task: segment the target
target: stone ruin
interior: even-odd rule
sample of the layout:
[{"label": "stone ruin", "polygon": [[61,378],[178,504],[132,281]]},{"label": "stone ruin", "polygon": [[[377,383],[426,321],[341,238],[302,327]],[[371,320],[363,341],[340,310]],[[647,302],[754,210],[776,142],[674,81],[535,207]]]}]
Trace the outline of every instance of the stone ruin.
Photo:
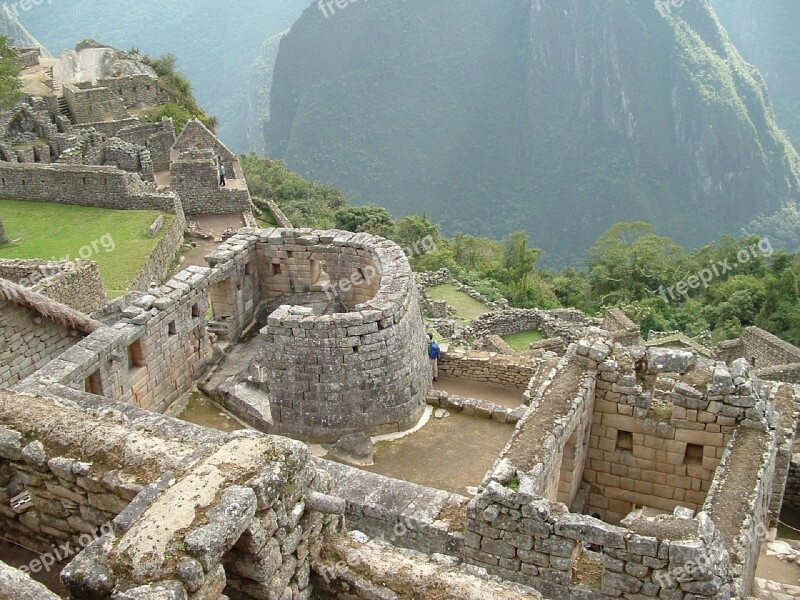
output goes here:
[{"label": "stone ruin", "polygon": [[[162,104],[169,99],[154,70],[133,53],[120,51],[89,40],[56,60],[22,51],[19,57],[23,71],[23,100],[10,110],[0,112],[0,186],[6,198],[128,210],[155,210],[178,215],[181,220],[189,216],[212,214],[242,214],[246,225],[254,225],[253,206],[238,158],[198,121],[190,121],[178,137],[172,120],[165,117],[158,122],[147,122],[140,118],[144,111]],[[220,163],[226,166],[229,183],[224,189],[218,186],[217,168]]]},{"label": "stone ruin", "polygon": [[[621,311],[610,311],[601,323],[574,311],[514,310],[499,302],[463,335],[479,348],[447,350],[440,361],[441,374],[526,390],[515,409],[431,391],[420,308],[442,312],[425,297],[426,286],[454,282],[447,271],[423,277],[419,290],[401,248],[374,236],[335,231],[240,229],[207,258],[208,267],[190,267],[161,282],[176,251],[173,242],[162,243],[134,287],[140,290],[106,305],[95,263],[0,262],[0,525],[4,537],[42,553],[39,562],[69,559],[61,578],[73,599],[302,599],[497,598],[718,600],[751,597],[758,550],[784,506],[800,507],[800,455],[792,455],[800,402],[800,350],[755,327],[707,352],[643,346],[638,329]],[[51,94],[35,95],[0,117],[3,196],[116,208],[146,208],[175,213],[169,240],[179,239],[189,215],[227,210],[250,213],[250,200],[237,159],[199,122],[191,122],[177,139],[171,121],[143,125],[130,113],[160,101],[153,74],[99,44],[85,43],[66,59],[74,78],[53,75],[38,52],[22,52],[23,65],[49,79]],[[427,405],[501,423],[514,433],[472,498],[390,478],[311,456],[306,444],[277,435],[322,442],[408,430],[419,421]],[[255,429],[223,433],[163,416],[226,356],[242,368],[211,391],[226,408]],[[56,598],[24,573],[0,563],[0,597]],[[499,336],[539,328],[549,339],[526,354],[510,355]],[[218,190],[215,169],[225,163],[232,185]],[[169,190],[155,175],[170,170]],[[238,354],[250,342],[255,354]]]},{"label": "stone ruin", "polygon": [[[432,394],[424,360],[424,333],[414,278],[399,247],[370,235],[332,231],[243,229],[207,257],[209,268],[191,267],[147,293],[133,293],[90,317],[10,281],[5,284],[3,315],[15,310],[14,323],[39,322],[31,340],[62,327],[79,333],[65,346],[55,345],[33,368],[3,380],[0,395],[0,519],[5,536],[46,554],[55,545],[80,541],[61,577],[73,598],[313,598],[478,598],[748,598],[763,534],[781,509],[787,479],[794,482],[791,459],[800,390],[787,383],[754,377],[754,363],[770,370],[797,355],[757,329],[718,349],[716,360],[683,351],[623,344],[631,329],[617,314],[605,322],[622,324],[611,332],[591,326],[562,355],[514,356],[454,349],[441,358],[444,373],[525,388],[524,403],[514,410]],[[316,440],[335,440],[347,433],[398,431],[414,425],[425,402],[513,425],[513,436],[471,499],[311,457],[305,444],[251,430],[225,434],[162,416],[224,353],[233,353],[253,321],[260,327],[256,360],[225,384],[226,406],[263,431]],[[51,596],[16,571],[0,566],[0,594]],[[389,544],[371,539],[400,527],[407,531]],[[22,334],[17,355],[27,346]]]},{"label": "stone ruin", "polygon": [[[265,304],[271,311],[260,334],[261,347],[243,382],[224,398],[225,405],[256,427],[302,439],[330,442],[357,431],[373,435],[408,430],[419,421],[431,383],[425,353],[426,338],[413,277],[403,253],[394,243],[368,235],[334,231],[283,230],[262,230],[248,238],[235,235],[207,258],[210,264],[228,272],[234,266],[234,275],[217,284],[221,296],[230,288],[253,289],[253,297],[243,308]],[[220,308],[217,302],[214,313],[238,330],[241,304]]]},{"label": "stone ruin", "polygon": [[5,231],[5,229],[2,220],[0,220],[0,245],[9,243],[9,239]]}]

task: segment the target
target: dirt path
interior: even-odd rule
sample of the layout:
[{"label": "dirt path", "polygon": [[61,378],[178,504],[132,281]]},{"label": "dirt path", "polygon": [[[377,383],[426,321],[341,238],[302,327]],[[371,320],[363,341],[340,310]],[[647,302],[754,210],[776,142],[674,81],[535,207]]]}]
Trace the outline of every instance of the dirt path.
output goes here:
[{"label": "dirt path", "polygon": [[452,396],[486,400],[510,408],[516,408],[522,404],[522,395],[526,389],[509,387],[497,384],[471,381],[466,379],[442,376],[434,385],[434,389],[448,392]]},{"label": "dirt path", "polygon": [[767,556],[765,551],[766,545],[762,550],[758,563],[756,573],[756,577],[767,580],[794,586],[800,586],[800,565],[794,563],[784,562],[773,556]]}]

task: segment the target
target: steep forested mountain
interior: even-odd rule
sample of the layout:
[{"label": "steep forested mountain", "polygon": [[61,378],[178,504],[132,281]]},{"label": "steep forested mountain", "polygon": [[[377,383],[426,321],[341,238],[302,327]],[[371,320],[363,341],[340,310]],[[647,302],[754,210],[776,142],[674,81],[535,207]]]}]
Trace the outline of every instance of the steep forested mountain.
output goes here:
[{"label": "steep forested mountain", "polygon": [[564,261],[576,261],[598,235],[614,222],[639,219],[657,224],[660,232],[684,244],[697,245],[746,224],[758,213],[774,213],[786,200],[798,198],[800,166],[797,155],[776,124],[762,76],[738,55],[706,0],[692,0],[666,14],[648,0],[479,0],[449,1],[373,0],[349,4],[327,16],[315,5],[308,8],[281,43],[274,73],[267,152],[306,176],[341,187],[358,202],[384,205],[398,215],[425,211],[448,232],[459,230],[497,237],[521,227],[531,233],[531,241]]},{"label": "steep forested mountain", "polygon": [[797,31],[800,26],[800,3],[792,0],[714,0],[714,6],[722,23],[728,31],[732,40],[745,59],[755,65],[764,76],[772,97],[779,126],[786,131],[797,149],[800,145],[800,36]]},{"label": "steep forested mountain", "polygon": [[[188,77],[194,86],[197,99],[207,112],[219,118],[218,132],[224,141],[237,151],[263,148],[263,127],[247,125],[257,117],[250,111],[251,104],[248,88],[254,61],[261,51],[265,40],[289,28],[310,0],[229,0],[213,3],[202,0],[176,0],[169,2],[150,0],[60,0],[50,3],[42,3],[20,13],[20,19],[39,40],[55,55],[86,38],[93,38],[122,49],[136,47],[143,53],[154,56],[173,52],[178,58],[178,69]],[[269,88],[260,87],[261,91],[268,96]]]}]

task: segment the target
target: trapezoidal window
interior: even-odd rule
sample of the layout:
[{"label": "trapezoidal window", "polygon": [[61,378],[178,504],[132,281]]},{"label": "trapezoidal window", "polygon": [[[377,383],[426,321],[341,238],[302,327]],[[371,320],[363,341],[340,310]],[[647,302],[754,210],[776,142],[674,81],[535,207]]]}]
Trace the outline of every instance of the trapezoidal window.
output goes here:
[{"label": "trapezoidal window", "polygon": [[272,270],[272,275],[278,275],[282,274],[282,268],[281,264],[277,263],[273,263],[271,266]]},{"label": "trapezoidal window", "polygon": [[88,376],[85,380],[85,392],[96,395],[103,395],[103,390],[101,376],[99,370]]},{"label": "trapezoidal window", "polygon": [[687,445],[684,462],[685,465],[698,465],[702,464],[703,460],[704,450],[702,445],[688,444]]},{"label": "trapezoidal window", "polygon": [[141,340],[135,340],[128,348],[128,361],[129,369],[133,369],[145,366],[143,349]]},{"label": "trapezoidal window", "polygon": [[633,444],[632,433],[630,432],[620,430],[617,434],[616,450],[625,451],[631,451],[633,448]]}]

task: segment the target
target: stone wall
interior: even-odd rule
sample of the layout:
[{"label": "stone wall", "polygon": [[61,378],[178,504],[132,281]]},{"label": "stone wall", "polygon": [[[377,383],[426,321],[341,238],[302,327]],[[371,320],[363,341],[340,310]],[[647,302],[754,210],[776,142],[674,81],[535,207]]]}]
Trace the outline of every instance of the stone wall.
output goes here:
[{"label": "stone wall", "polygon": [[800,453],[792,455],[790,467],[785,489],[783,507],[794,510],[800,510]]},{"label": "stone wall", "polygon": [[416,599],[455,600],[541,600],[541,595],[533,589],[516,584],[501,581],[470,565],[459,565],[455,558],[440,555],[430,556],[388,546],[379,540],[369,540],[360,532],[353,532],[350,536],[339,538],[327,548],[325,555],[314,568],[314,586],[320,593],[320,597],[337,600]]},{"label": "stone wall", "polygon": [[748,598],[751,594],[753,580],[762,544],[767,539],[766,528],[769,522],[769,503],[772,481],[774,476],[776,450],[774,429],[761,430],[741,428],[736,431],[723,456],[721,464],[700,515],[709,515],[720,534],[730,561],[734,565],[731,598]]},{"label": "stone wall", "polygon": [[20,69],[24,69],[39,65],[41,54],[41,48],[15,48],[16,56],[16,62]]},{"label": "stone wall", "polygon": [[773,381],[779,381],[797,384],[800,384],[800,363],[794,363],[771,367],[767,367],[753,370],[753,375],[761,379]]},{"label": "stone wall", "polygon": [[512,387],[524,388],[529,382],[535,371],[536,363],[535,359],[518,356],[497,355],[492,353],[479,351],[466,351],[458,349],[442,352],[438,367],[440,375],[481,382],[495,383]]},{"label": "stone wall", "polygon": [[79,131],[93,129],[97,132],[109,138],[118,136],[123,129],[130,127],[137,127],[141,125],[141,121],[133,116],[128,118],[110,121],[79,123],[74,124],[74,130]]},{"label": "stone wall", "polygon": [[68,326],[58,324],[42,318],[40,314],[26,307],[5,301],[0,308],[0,372],[0,387],[11,386],[40,369],[81,340],[82,335]]},{"label": "stone wall", "polygon": [[140,295],[124,306],[118,322],[113,328],[104,328],[94,333],[17,385],[18,390],[33,390],[49,382],[107,397],[160,413],[189,391],[196,380],[205,369],[212,354],[211,340],[206,329],[206,316],[208,309],[208,269],[189,267],[152,292],[159,295]]},{"label": "stone wall", "polygon": [[617,308],[613,308],[607,312],[602,323],[601,327],[610,333],[615,342],[628,346],[640,344],[642,340],[639,326],[634,322],[621,310]]},{"label": "stone wall", "polygon": [[272,217],[273,221],[281,228],[293,228],[292,224],[275,202],[255,197],[252,197],[252,201],[257,207],[268,211]]},{"label": "stone wall", "polygon": [[170,170],[171,151],[176,139],[174,124],[171,118],[163,117],[161,123],[136,123],[122,128],[113,134],[127,142],[146,147],[150,152],[154,170],[159,171]]},{"label": "stone wall", "polygon": [[521,404],[516,408],[512,408],[481,399],[467,398],[449,395],[447,392],[439,390],[431,390],[428,394],[426,401],[431,406],[445,409],[451,412],[462,413],[467,416],[472,416],[511,425],[516,425],[524,415],[527,409],[527,405]]},{"label": "stone wall", "polygon": [[9,239],[5,231],[5,229],[2,220],[0,220],[0,245],[9,243]]},{"label": "stone wall", "polygon": [[412,427],[420,418],[425,405],[425,396],[431,384],[425,351],[425,337],[416,288],[410,268],[403,252],[396,244],[370,235],[336,231],[312,232],[305,230],[260,230],[259,258],[261,285],[264,297],[284,296],[317,290],[338,301],[345,311],[317,315],[312,307],[283,305],[270,315],[265,329],[261,331],[262,349],[256,364],[264,366],[262,386],[268,392],[275,431],[312,439],[333,441],[346,434],[362,431],[372,434],[396,432]]},{"label": "stone wall", "polygon": [[754,368],[776,367],[780,365],[800,363],[800,349],[763,330],[756,327],[747,327],[740,338],[744,347],[744,355]]},{"label": "stone wall", "polygon": [[117,77],[97,80],[96,87],[106,88],[119,97],[126,108],[144,108],[157,106],[167,100],[166,94],[162,90],[158,79],[146,74],[141,74],[124,77]]},{"label": "stone wall", "polygon": [[153,187],[145,184],[138,175],[121,171],[113,167],[56,164],[44,165],[0,163],[0,189],[3,197],[16,199],[124,210],[153,210],[174,213],[179,209],[175,194],[157,194]]},{"label": "stone wall", "polygon": [[[698,375],[686,374],[685,381],[674,386],[675,409],[702,410],[685,406],[688,398],[701,399],[687,388],[698,385],[723,399],[722,405],[736,408],[733,428],[720,459],[713,459],[720,465],[707,497],[700,500],[700,513],[677,506],[674,513],[655,518],[632,512],[619,526],[568,511],[569,495],[564,493],[581,477],[582,444],[596,445],[605,417],[603,403],[612,402],[603,383],[618,384],[619,404],[625,396],[645,400],[635,381],[608,381],[607,373],[632,371],[637,364],[660,374],[679,365],[654,355],[646,361],[643,351],[630,355],[602,332],[590,330],[590,337],[573,346],[533,394],[531,407],[468,508],[464,555],[467,560],[507,579],[535,587],[547,598],[697,598],[748,597],[753,561],[762,541],[756,533],[766,524],[768,500],[774,481],[781,480],[775,466],[777,421],[763,401],[775,392],[770,386],[760,391],[752,382],[739,382],[739,377],[747,377],[743,361],[733,367],[744,372],[729,373],[717,365],[706,382]],[[646,421],[650,406],[631,406],[634,418]],[[654,423],[656,439],[675,424]],[[619,474],[634,485],[640,473]],[[589,448],[586,471],[598,456]],[[628,489],[626,498],[633,498],[634,492]],[[740,406],[753,400],[752,408]],[[612,481],[606,490],[616,487]],[[690,568],[702,564],[704,569]]]},{"label": "stone wall", "polygon": [[346,516],[348,529],[361,531],[369,536],[397,546],[431,554],[437,553],[452,556],[460,556],[463,548],[463,516],[468,499],[462,496],[408,482],[387,477],[324,459],[313,459],[317,468],[329,474],[333,483],[333,493],[346,501]]},{"label": "stone wall", "polygon": [[186,227],[186,221],[183,211],[178,211],[154,247],[145,265],[129,287],[130,290],[147,291],[152,282],[160,284],[170,271],[174,263],[176,255],[184,239],[184,234]]},{"label": "stone wall", "polygon": [[248,399],[230,403],[228,408],[252,425],[274,432],[330,441],[353,432],[389,433],[412,427],[419,420],[425,405],[425,396],[431,384],[425,351],[425,335],[410,267],[401,250],[394,243],[365,234],[331,231],[269,229],[265,230],[243,229],[205,258],[213,268],[211,294],[214,318],[209,326],[221,337],[236,339],[259,310],[266,325],[261,331],[261,349],[250,369],[248,397],[259,398],[258,403],[269,403],[269,415],[265,420],[262,409],[250,413]]},{"label": "stone wall", "polygon": [[139,174],[143,181],[150,182],[155,182],[153,165],[149,150],[142,146],[130,143],[117,138],[112,138],[103,146],[101,164],[105,165],[114,166],[124,171]]},{"label": "stone wall", "polygon": [[52,592],[43,585],[35,581],[28,575],[19,570],[13,568],[0,561],[0,597],[7,598],[23,598],[27,600],[60,600],[59,596]]},{"label": "stone wall", "polygon": [[203,214],[226,214],[252,212],[252,205],[249,193],[243,179],[239,181],[242,185],[235,183],[232,170],[228,170],[229,176],[228,185],[224,187],[219,186],[218,166],[211,150],[196,150],[182,153],[171,165],[171,187],[181,198],[184,211],[187,216]]},{"label": "stone wall", "polygon": [[51,299],[87,314],[104,307],[107,302],[104,285],[96,262],[90,261],[75,261],[64,263],[60,263],[58,272],[32,285],[31,289]]},{"label": "stone wall", "polygon": [[69,108],[73,123],[89,123],[120,120],[131,117],[121,98],[106,87],[84,87],[74,84],[64,84],[63,89],[63,94]]},{"label": "stone wall", "polygon": [[236,155],[232,152],[209,130],[198,120],[193,119],[187,123],[174,145],[173,150],[178,154],[195,150],[206,150],[211,152],[214,160],[218,159],[225,165],[228,178],[233,179],[243,178],[240,164]]},{"label": "stone wall", "polygon": [[[600,364],[597,384],[597,395],[589,454],[590,459],[584,477],[594,487],[589,499],[590,512],[598,512],[606,521],[619,522],[637,505],[671,513],[678,505],[697,510],[704,502],[725,448],[738,422],[751,413],[757,418],[756,402],[744,363],[740,362],[732,372],[723,367],[710,365],[694,369],[689,376],[680,379],[671,373],[661,375],[660,357],[670,356],[671,351],[652,348],[648,351],[648,373],[655,378],[654,391],[644,390],[639,383],[632,359],[617,347],[614,358]],[[691,353],[679,353],[686,356],[685,365],[690,362]],[[742,377],[742,384],[734,385],[733,380]],[[619,364],[627,364],[629,368],[619,368]]]},{"label": "stone wall", "polygon": [[589,319],[582,313],[574,309],[544,310],[536,309],[506,309],[497,312],[487,313],[476,318],[473,322],[471,329],[476,339],[492,335],[504,336],[525,331],[539,330],[548,337],[561,337],[568,343],[572,343],[581,337],[587,327],[598,323],[597,319]]},{"label": "stone wall", "polygon": [[[74,598],[153,598],[169,589],[175,598],[218,598],[226,588],[240,598],[310,597],[311,563],[318,560],[324,540],[339,529],[339,515],[322,513],[340,509],[336,500],[325,495],[331,483],[311,466],[307,449],[301,444],[248,432],[225,434],[148,413],[129,406],[51,385],[49,394],[60,399],[13,396],[0,391],[0,519],[4,536],[44,552],[52,552],[51,544],[69,543],[81,552],[64,570],[61,577]],[[10,497],[26,496],[9,509]],[[29,419],[30,410],[37,414],[37,420]]]}]

